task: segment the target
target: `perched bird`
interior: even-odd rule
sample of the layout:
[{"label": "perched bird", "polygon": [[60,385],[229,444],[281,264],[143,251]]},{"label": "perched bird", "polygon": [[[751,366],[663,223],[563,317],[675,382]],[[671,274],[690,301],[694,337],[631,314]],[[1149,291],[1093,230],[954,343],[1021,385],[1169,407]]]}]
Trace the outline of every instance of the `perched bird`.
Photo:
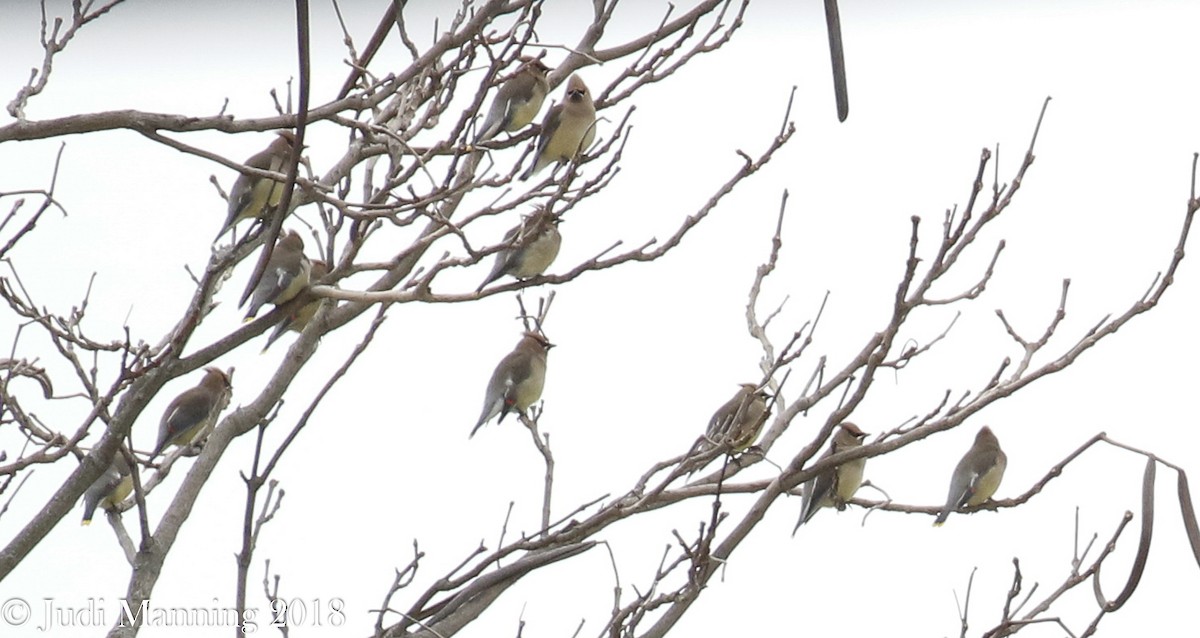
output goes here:
[{"label": "perched bird", "polygon": [[[316,313],[321,300],[318,298],[293,311],[289,316],[282,319],[277,323],[262,350],[263,353],[278,339],[288,331],[301,332]],[[309,278],[310,282],[314,282],[324,277],[329,272],[327,264],[320,260],[313,260],[311,264]]]},{"label": "perched bird", "polygon": [[98,506],[108,509],[114,508],[126,498],[132,490],[133,484],[129,464],[119,449],[108,468],[88,487],[83,496],[84,510],[81,525],[85,526],[89,525]]},{"label": "perched bird", "polygon": [[468,437],[473,436],[482,425],[496,415],[500,414],[499,424],[510,411],[522,413],[540,398],[545,380],[547,352],[553,345],[543,336],[534,332],[525,332],[515,348],[499,362],[488,384],[482,414]]},{"label": "perched bird", "polygon": [[946,502],[934,522],[934,526],[941,526],[952,511],[964,506],[974,506],[979,505],[990,499],[999,486],[1006,467],[1006,455],[1000,448],[997,438],[989,427],[984,426],[978,433],[971,447],[954,469]]},{"label": "perched bird", "polygon": [[475,141],[477,143],[491,139],[503,131],[512,133],[530,124],[539,111],[549,90],[547,75],[549,69],[539,60],[522,56],[523,63],[516,73],[501,86],[493,100]]},{"label": "perched bird", "polygon": [[497,252],[492,270],[488,276],[479,286],[476,292],[505,275],[510,275],[521,280],[542,274],[549,266],[558,254],[561,244],[561,235],[557,228],[560,218],[544,210],[542,210],[523,220],[521,224],[509,230],[505,235],[503,241],[509,247]]},{"label": "perched bird", "polygon": [[289,301],[302,291],[310,280],[311,262],[303,253],[304,245],[302,238],[296,231],[290,230],[278,241],[262,275],[254,289],[245,319],[249,321],[253,319],[262,306],[268,303],[279,305]]},{"label": "perched bird", "polygon": [[520,178],[523,182],[552,162],[568,162],[585,149],[590,146],[595,136],[596,111],[589,90],[577,75],[573,75],[568,81],[564,101],[552,107],[543,120],[537,143],[536,160]]},{"label": "perched bird", "polygon": [[766,403],[771,396],[754,384],[744,383],[730,400],[725,403],[713,414],[707,427],[705,449],[729,441],[732,452],[741,452],[748,448],[757,437],[768,416]]},{"label": "perched bird", "polygon": [[218,415],[228,402],[231,394],[231,381],[224,371],[214,367],[208,367],[199,385],[185,391],[174,399],[168,406],[163,415],[160,423],[157,443],[150,458],[158,456],[168,445],[183,446],[190,445],[200,441],[205,437],[214,425]]},{"label": "perched bird", "polygon": [[[283,194],[283,184],[269,178],[240,174],[234,183],[229,195],[227,217],[216,239],[219,239],[241,219],[262,218],[270,207],[278,206]],[[290,131],[280,131],[277,138],[264,150],[254,155],[245,161],[246,166],[258,169],[283,173],[285,165],[296,143],[296,136]]]},{"label": "perched bird", "polygon": [[[845,508],[845,502],[851,499],[861,484],[866,460],[865,458],[859,458],[829,469],[810,479],[804,485],[802,491],[802,510],[798,521],[793,530],[793,536],[800,526],[808,522],[820,508],[834,506],[840,510]],[[832,438],[830,446],[821,459],[843,451],[861,446],[866,434],[853,423],[843,422]]]}]

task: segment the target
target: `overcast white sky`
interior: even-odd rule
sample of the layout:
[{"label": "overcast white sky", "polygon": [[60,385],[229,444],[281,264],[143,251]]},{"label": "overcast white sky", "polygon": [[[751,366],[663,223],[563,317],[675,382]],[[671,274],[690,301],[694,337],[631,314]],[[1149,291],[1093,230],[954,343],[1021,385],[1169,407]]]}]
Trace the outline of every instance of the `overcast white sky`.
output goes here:
[{"label": "overcast white sky", "polygon": [[[1067,314],[1048,350],[1056,357],[1106,314],[1124,312],[1168,263],[1186,209],[1192,153],[1200,148],[1200,94],[1194,41],[1200,6],[1186,2],[841,2],[851,106],[848,122],[836,122],[821,2],[755,2],[731,44],[641,94],[619,176],[607,193],[580,206],[563,226],[564,247],[552,272],[564,271],[620,239],[629,247],[668,234],[737,169],[736,148],[757,156],[779,129],[793,85],[796,138],[665,259],[587,275],[560,289],[545,330],[553,341],[542,421],[556,455],[555,513],[604,494],[621,494],[650,463],[684,451],[739,382],[757,380],[760,352],[745,330],[744,305],[754,270],[766,257],[782,191],[790,191],[781,265],[763,291],[764,311],[788,298],[773,335],[781,343],[832,293],[813,351],[839,369],[884,322],[903,264],[913,214],[931,241],[947,208],[965,204],[982,147],[1000,145],[1000,179],[1007,183],[1020,163],[1045,96],[1052,96],[1032,167],[1011,209],[982,237],[958,281],[970,281],[1002,238],[1008,244],[986,295],[968,304],[945,345],[898,375],[881,377],[852,420],[874,434],[929,410],[943,394],[980,387],[1003,358],[1021,355],[992,312],[999,307],[1026,336],[1038,335],[1057,307],[1062,278],[1073,279]],[[481,542],[493,547],[510,500],[515,502],[510,532],[537,528],[543,466],[526,433],[514,424],[489,425],[468,442],[488,377],[520,332],[512,294],[470,304],[397,306],[372,348],[324,405],[276,474],[288,496],[262,535],[252,576],[252,603],[262,609],[261,561],[269,558],[288,598],[345,601],[349,629],[307,628],[298,635],[367,635],[394,571],[410,560],[415,538],[427,557],[402,607]],[[1022,508],[953,518],[936,531],[924,515],[824,511],[791,539],[800,499],[779,501],[677,629],[678,635],[958,635],[955,600],[975,567],[972,636],[998,620],[1015,556],[1038,600],[1070,571],[1077,505],[1081,537],[1108,539],[1124,510],[1138,511],[1143,458],[1100,446]],[[123,132],[0,145],[0,192],[46,186],[60,142],[66,145],[57,193],[71,216],[49,215],[12,258],[34,300],[61,314],[80,301],[91,271],[98,272],[86,325],[97,337],[118,338],[126,321],[136,337],[154,343],[170,328],[192,291],[184,266],[202,268],[226,207],[207,180],[214,173],[227,189],[234,173]],[[1018,495],[1098,430],[1200,471],[1200,439],[1194,410],[1198,274],[1189,257],[1162,305],[1082,357],[1077,365],[991,407],[960,428],[867,463],[866,476],[901,503],[941,504],[951,470],[982,424],[994,428],[1010,460],[998,497]],[[240,118],[272,114],[268,92],[295,76],[291,3],[191,3],[130,2],[87,28],[56,61],[49,89],[29,104],[30,119],[121,108],[200,115],[227,110]],[[254,441],[245,436],[230,448],[168,560],[152,601],[156,607],[231,606],[244,495],[238,474],[249,467]],[[608,554],[599,548],[515,586],[462,636],[515,635],[519,617],[529,638],[599,633],[612,604],[613,576]],[[105,521],[80,530],[75,512],[60,524],[0,587],[0,602],[16,597],[76,608],[99,596],[110,609],[125,590],[129,569]],[[1186,549],[1170,472],[1160,471],[1156,537],[1141,587],[1126,607],[1101,625],[1100,636],[1165,635],[1191,629],[1200,573]],[[673,528],[689,537],[710,512],[704,499],[607,530],[625,591],[647,586]],[[0,4],[0,98],[9,101],[41,59],[35,3]],[[345,77],[340,31],[326,3],[314,2],[314,105],[330,99]],[[286,425],[367,327],[364,320],[327,339],[282,412]],[[292,339],[260,357],[256,340],[217,363],[236,366],[233,406],[255,394]],[[71,468],[40,468],[0,519],[0,537],[7,543]],[[588,24],[590,2],[556,2],[547,10],[541,40],[573,44]],[[234,300],[251,268],[244,263],[218,298],[226,302],[200,328],[197,344],[207,344],[239,326]],[[240,161],[266,145],[269,134],[194,134],[183,139]],[[602,45],[657,22],[664,2],[630,2]],[[134,428],[135,442],[149,449],[166,402],[197,380],[186,377],[167,387]],[[310,129],[308,154],[319,173],[337,157],[344,137],[327,125]],[[1117,595],[1136,546],[1136,519],[1104,575],[1105,594]],[[833,405],[796,422],[777,448],[782,461],[807,441]],[[361,48],[385,2],[343,5]],[[1095,607],[1085,586],[1058,611],[1073,630],[1083,630]],[[416,1],[409,23],[427,45],[434,14],[449,15],[451,3]],[[942,331],[954,310],[915,315],[905,336],[923,342]],[[474,290],[490,263],[446,276],[443,289]],[[55,358],[43,341],[24,335],[17,356]],[[587,68],[582,75],[596,93],[620,68]],[[154,520],[183,471],[148,502]],[[77,413],[46,408],[45,418],[71,428]],[[603,113],[599,136],[609,135],[624,109]],[[207,631],[146,630],[142,636],[207,636]],[[0,343],[12,343],[15,326],[0,322]],[[807,358],[789,383],[808,377],[815,358]],[[102,630],[82,627],[54,636],[96,635]],[[12,457],[19,443],[7,432],[0,441]],[[29,624],[1,635],[43,635]],[[746,476],[769,477],[774,469],[761,463]],[[751,501],[725,497],[735,515]],[[514,219],[488,226],[498,238]],[[1062,635],[1048,625],[1028,635]]]}]

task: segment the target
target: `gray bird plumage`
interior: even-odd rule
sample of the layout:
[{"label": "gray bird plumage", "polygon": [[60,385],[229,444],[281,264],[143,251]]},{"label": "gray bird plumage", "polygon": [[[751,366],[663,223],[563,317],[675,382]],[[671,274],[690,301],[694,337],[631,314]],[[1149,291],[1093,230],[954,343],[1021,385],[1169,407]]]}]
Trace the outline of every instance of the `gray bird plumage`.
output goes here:
[{"label": "gray bird plumage", "polygon": [[596,113],[594,104],[588,88],[576,74],[568,80],[564,101],[552,107],[544,118],[538,140],[535,160],[520,178],[523,182],[546,166],[555,162],[569,162],[592,144],[595,134]]},{"label": "gray bird plumage", "polygon": [[523,413],[540,398],[545,381],[547,352],[553,345],[543,336],[534,332],[525,332],[515,348],[499,362],[489,381],[480,418],[470,433],[469,438],[486,422],[499,413],[499,424],[509,412]]},{"label": "gray bird plumage", "polygon": [[[262,350],[263,353],[277,340],[288,331],[301,332],[311,320],[318,309],[321,300],[318,298],[306,304],[280,320],[274,328]],[[328,265],[323,261],[314,259],[311,263],[309,278],[310,283],[318,281],[328,273]]]},{"label": "gray bird plumage", "polygon": [[728,442],[732,452],[741,452],[748,448],[757,437],[768,416],[766,403],[771,396],[754,384],[746,383],[740,385],[734,396],[717,410],[711,418],[706,431],[706,441],[702,449]]},{"label": "gray bird plumage", "polygon": [[[283,184],[268,178],[243,174],[239,174],[229,194],[227,217],[216,238],[217,240],[242,219],[261,218],[272,207],[277,206],[283,194]],[[276,139],[264,150],[254,155],[245,161],[246,166],[258,169],[283,173],[288,159],[296,142],[295,135],[290,131],[280,131]]]},{"label": "gray bird plumage", "polygon": [[[800,517],[793,530],[793,536],[800,526],[808,522],[820,508],[833,506],[843,510],[846,501],[850,500],[862,482],[866,459],[859,458],[827,470],[808,480],[802,488],[802,507]],[[820,457],[819,461],[840,452],[861,446],[866,434],[853,423],[843,422],[833,436],[828,450]]]},{"label": "gray bird plumage", "polygon": [[289,301],[308,285],[312,264],[304,254],[303,238],[293,229],[281,238],[274,249],[263,273],[256,285],[250,300],[245,320],[250,321],[255,317],[262,306],[268,303],[279,305]]},{"label": "gray bird plumage", "polygon": [[557,227],[560,218],[542,210],[537,212],[506,233],[503,241],[510,246],[496,253],[493,267],[487,278],[478,286],[477,293],[489,284],[506,275],[522,280],[544,273],[556,257],[561,246],[562,239]]},{"label": "gray bird plumage", "polygon": [[989,427],[984,426],[977,434],[972,446],[959,462],[954,470],[946,502],[934,522],[934,526],[942,526],[951,512],[963,506],[974,506],[982,504],[992,497],[998,488],[1006,467],[1006,455],[1001,449],[997,438]]},{"label": "gray bird plumage", "polygon": [[228,402],[231,394],[231,383],[224,371],[214,367],[205,368],[205,375],[197,386],[183,392],[170,403],[161,418],[157,442],[151,458],[158,456],[168,445],[183,446],[199,442],[208,434],[215,422],[218,415]]},{"label": "gray bird plumage", "polygon": [[129,464],[119,449],[107,469],[88,487],[83,496],[84,510],[81,525],[86,526],[90,524],[98,506],[107,509],[112,509],[127,497],[132,490],[132,479]]},{"label": "gray bird plumage", "polygon": [[476,143],[488,141],[503,131],[512,133],[523,128],[531,123],[539,111],[549,90],[547,78],[548,68],[539,60],[522,57],[523,63],[519,70],[501,86],[493,100],[483,123],[476,138]]}]

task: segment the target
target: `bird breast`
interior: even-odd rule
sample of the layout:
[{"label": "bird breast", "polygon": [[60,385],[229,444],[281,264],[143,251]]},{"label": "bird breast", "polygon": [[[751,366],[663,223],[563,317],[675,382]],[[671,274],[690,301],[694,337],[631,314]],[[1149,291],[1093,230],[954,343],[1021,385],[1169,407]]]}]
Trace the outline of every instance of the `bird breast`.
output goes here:
[{"label": "bird breast", "polygon": [[850,500],[862,483],[864,472],[866,458],[851,460],[838,468],[838,476],[837,495],[842,502]]},{"label": "bird breast", "polygon": [[561,236],[555,228],[551,227],[530,242],[520,254],[521,259],[511,274],[520,279],[524,279],[544,273],[557,256],[561,245]]}]

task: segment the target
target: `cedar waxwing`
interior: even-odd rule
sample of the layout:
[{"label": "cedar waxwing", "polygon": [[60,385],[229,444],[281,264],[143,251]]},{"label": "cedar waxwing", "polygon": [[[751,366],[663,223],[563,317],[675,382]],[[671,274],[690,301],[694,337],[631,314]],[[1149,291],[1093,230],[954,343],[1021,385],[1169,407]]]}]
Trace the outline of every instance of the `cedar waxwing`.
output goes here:
[{"label": "cedar waxwing", "polygon": [[[829,469],[810,479],[804,485],[802,491],[802,508],[799,520],[793,530],[793,536],[801,525],[808,522],[820,508],[834,506],[840,510],[845,508],[845,502],[851,499],[861,484],[866,460],[865,458],[859,458]],[[830,446],[821,459],[843,451],[861,446],[866,434],[853,423],[843,422],[832,438]]]},{"label": "cedar waxwing", "polygon": [[487,421],[496,415],[500,415],[498,423],[502,422],[507,413],[514,411],[522,413],[540,398],[544,384],[546,370],[547,350],[554,346],[541,335],[533,332],[526,332],[513,351],[504,357],[497,366],[488,384],[481,416],[471,432],[469,438]]},{"label": "cedar waxwing", "polygon": [[158,456],[168,445],[185,446],[199,442],[205,437],[228,402],[231,394],[231,383],[224,371],[214,367],[208,367],[199,385],[187,390],[175,398],[167,407],[160,422],[157,444],[150,458]]},{"label": "cedar waxwing", "polygon": [[[288,331],[301,332],[316,313],[321,300],[318,298],[301,307],[282,319],[277,323],[262,350],[263,353],[279,338]],[[311,262],[309,278],[312,283],[328,275],[328,266],[324,261],[316,260]]]},{"label": "cedar waxwing", "polygon": [[[219,239],[241,219],[260,218],[266,213],[269,207],[278,206],[283,194],[283,184],[268,178],[243,174],[239,174],[229,194],[227,217],[216,239]],[[283,173],[285,165],[296,142],[295,134],[290,131],[280,131],[277,138],[265,149],[246,160],[245,165],[253,168]]]},{"label": "cedar waxwing", "polygon": [[595,136],[596,114],[594,104],[587,87],[577,75],[573,75],[568,82],[564,101],[552,107],[543,120],[537,143],[536,160],[520,178],[523,182],[541,170],[550,163],[571,161],[576,155],[589,147]]},{"label": "cedar waxwing", "polygon": [[757,437],[768,416],[767,409],[767,400],[771,397],[768,393],[759,389],[757,384],[741,384],[735,395],[715,412],[710,421],[706,433],[706,442],[702,449],[707,449],[728,441],[732,452],[741,452],[748,448]]},{"label": "cedar waxwing", "polygon": [[960,461],[954,470],[946,503],[934,522],[934,526],[941,526],[952,511],[964,506],[975,506],[984,503],[996,492],[1006,467],[1006,456],[1000,448],[997,438],[988,426],[984,426],[978,433],[972,446]]},{"label": "cedar waxwing", "polygon": [[487,141],[503,131],[512,133],[530,124],[539,111],[549,90],[549,85],[546,77],[549,70],[540,60],[522,57],[523,63],[516,73],[501,86],[493,100],[486,117],[475,140],[476,143]]},{"label": "cedar waxwing", "polygon": [[133,483],[129,465],[122,452],[118,449],[110,466],[88,487],[83,496],[84,504],[84,510],[81,525],[85,526],[89,525],[98,506],[108,509],[114,508],[128,496],[133,488]]},{"label": "cedar waxwing", "polygon": [[277,243],[262,275],[256,285],[244,321],[252,320],[262,306],[268,303],[279,305],[289,301],[302,291],[310,280],[311,262],[303,253],[304,245],[302,238],[296,231],[290,230]]},{"label": "cedar waxwing", "polygon": [[542,274],[549,266],[558,254],[561,244],[561,236],[557,228],[560,218],[542,210],[523,220],[521,224],[509,230],[505,235],[503,241],[510,246],[496,253],[494,265],[488,277],[481,283],[476,292],[505,275],[510,275],[521,280]]}]

